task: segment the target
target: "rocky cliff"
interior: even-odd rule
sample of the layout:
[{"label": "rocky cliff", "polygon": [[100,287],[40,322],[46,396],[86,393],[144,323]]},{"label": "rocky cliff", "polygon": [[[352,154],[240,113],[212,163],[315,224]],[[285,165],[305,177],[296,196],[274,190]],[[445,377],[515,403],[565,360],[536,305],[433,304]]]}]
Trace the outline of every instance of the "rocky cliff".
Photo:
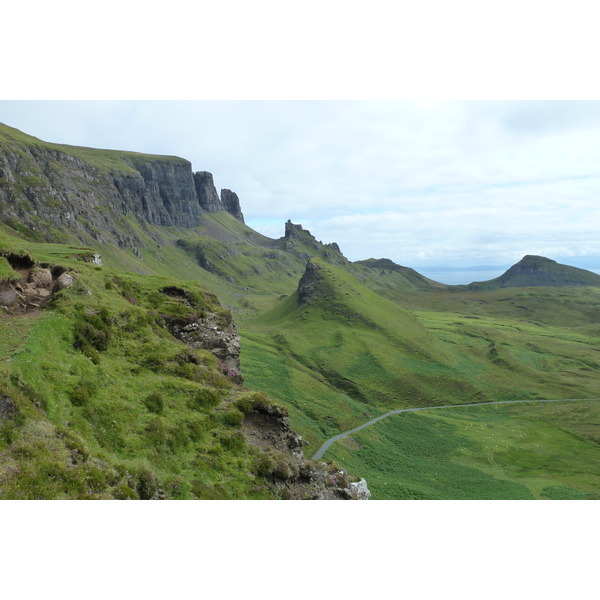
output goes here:
[{"label": "rocky cliff", "polygon": [[230,190],[226,189],[221,189],[221,200],[224,210],[225,210],[243,222],[244,222],[243,215],[241,211],[240,202],[238,197],[235,193]]},{"label": "rocky cliff", "polygon": [[192,173],[191,162],[177,157],[145,155],[135,153],[74,147],[47,143],[0,124],[0,221],[31,237],[46,241],[64,241],[66,233],[74,234],[83,241],[113,242],[121,247],[134,248],[141,244],[139,236],[129,217],[143,224],[191,228],[200,225],[203,213],[227,210],[243,221],[237,195],[225,189],[224,199],[219,199],[210,172]]}]

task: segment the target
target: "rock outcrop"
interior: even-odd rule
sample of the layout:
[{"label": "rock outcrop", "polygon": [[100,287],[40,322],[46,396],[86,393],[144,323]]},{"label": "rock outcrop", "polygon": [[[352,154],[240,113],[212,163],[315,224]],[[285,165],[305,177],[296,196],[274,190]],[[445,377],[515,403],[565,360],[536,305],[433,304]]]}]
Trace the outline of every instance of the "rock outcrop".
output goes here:
[{"label": "rock outcrop", "polygon": [[224,210],[223,205],[215,187],[212,174],[205,171],[195,172],[194,178],[198,200],[201,208],[208,213],[215,213]]},{"label": "rock outcrop", "polygon": [[172,334],[190,347],[207,350],[216,356],[226,368],[239,374],[240,368],[240,339],[235,324],[231,323],[226,326],[221,325],[216,315],[208,314],[207,316],[187,324],[173,323],[169,327]]},{"label": "rock outcrop", "polygon": [[60,266],[51,266],[46,263],[42,266],[36,266],[25,257],[8,254],[3,254],[15,271],[16,278],[8,281],[0,281],[0,312],[21,313],[42,308],[49,300],[54,292],[64,288],[72,287],[75,282],[74,275],[67,272],[65,268]]},{"label": "rock outcrop", "polygon": [[306,269],[299,282],[298,289],[298,298],[299,304],[304,304],[318,296],[319,298],[323,295],[319,289],[320,284],[322,280],[318,265],[313,262],[309,261],[306,266]]},{"label": "rock outcrop", "polygon": [[244,223],[243,213],[242,215],[239,199],[235,193],[228,189],[221,189],[221,200],[224,210],[225,210]]},{"label": "rock outcrop", "polygon": [[265,453],[263,468],[270,486],[281,499],[342,500],[365,500],[371,497],[365,480],[354,481],[347,472],[333,464],[323,461],[313,461],[305,458],[303,452],[304,442],[301,437],[291,429],[289,416],[286,408],[268,401],[266,397],[252,403],[251,410],[247,410],[243,425],[243,433],[249,445],[259,448]]}]

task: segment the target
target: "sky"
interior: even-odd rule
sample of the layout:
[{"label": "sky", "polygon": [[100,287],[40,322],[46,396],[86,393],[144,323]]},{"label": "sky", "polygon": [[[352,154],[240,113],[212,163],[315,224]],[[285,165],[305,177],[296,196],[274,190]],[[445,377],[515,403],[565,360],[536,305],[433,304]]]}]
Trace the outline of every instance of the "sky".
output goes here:
[{"label": "sky", "polygon": [[191,161],[193,170],[211,171],[218,189],[229,188],[238,194],[247,225],[270,237],[282,237],[286,220],[301,224],[323,243],[337,242],[350,260],[385,257],[415,269],[437,266],[510,265],[529,253],[577,263],[600,255],[600,207],[597,202],[600,189],[600,101],[491,101],[339,100],[69,101],[0,101],[0,121],[49,142],[181,156]]}]

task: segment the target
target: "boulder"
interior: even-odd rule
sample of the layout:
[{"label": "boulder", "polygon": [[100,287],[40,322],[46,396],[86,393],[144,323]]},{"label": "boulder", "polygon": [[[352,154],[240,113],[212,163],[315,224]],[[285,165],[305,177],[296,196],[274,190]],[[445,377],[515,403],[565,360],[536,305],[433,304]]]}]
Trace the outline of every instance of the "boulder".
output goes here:
[{"label": "boulder", "polygon": [[56,290],[59,290],[67,288],[72,288],[74,284],[74,280],[73,276],[69,273],[64,272],[56,281],[55,286]]},{"label": "boulder", "polygon": [[367,500],[370,498],[371,494],[367,486],[367,482],[363,477],[357,482],[350,482],[349,486],[352,498],[359,500]]},{"label": "boulder", "polygon": [[52,274],[49,269],[41,268],[34,268],[30,273],[28,280],[34,287],[39,288],[43,288],[47,287],[52,284]]},{"label": "boulder", "polygon": [[17,417],[19,413],[19,409],[13,400],[8,396],[4,394],[0,394],[0,419],[5,419]]},{"label": "boulder", "polygon": [[17,302],[17,295],[13,287],[7,282],[2,282],[4,283],[0,283],[0,305],[9,306]]}]

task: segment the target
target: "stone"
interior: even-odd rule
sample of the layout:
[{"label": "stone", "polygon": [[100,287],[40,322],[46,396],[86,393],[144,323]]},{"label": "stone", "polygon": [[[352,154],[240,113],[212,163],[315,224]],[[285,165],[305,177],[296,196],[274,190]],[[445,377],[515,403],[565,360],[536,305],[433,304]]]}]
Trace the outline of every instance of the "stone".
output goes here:
[{"label": "stone", "polygon": [[17,294],[12,286],[5,282],[0,284],[0,305],[9,306],[17,302]]},{"label": "stone", "polygon": [[34,287],[39,288],[44,288],[52,284],[52,274],[49,269],[41,268],[34,268],[30,273],[28,280]]},{"label": "stone", "polygon": [[13,400],[9,396],[5,394],[0,394],[0,418],[4,419],[13,418],[19,415],[19,410],[17,406]]},{"label": "stone", "polygon": [[184,326],[177,324],[170,326],[171,333],[191,348],[208,350],[222,362],[227,369],[231,369],[239,373],[240,369],[240,340],[235,324],[231,324],[224,329],[219,329],[216,315],[210,313],[208,316]]},{"label": "stone", "polygon": [[352,498],[359,500],[367,500],[370,498],[371,494],[367,486],[367,481],[362,477],[359,482],[350,482],[349,486]]},{"label": "stone", "polygon": [[74,277],[70,274],[65,272],[56,280],[55,287],[58,291],[59,290],[67,288],[72,288],[74,284]]}]

